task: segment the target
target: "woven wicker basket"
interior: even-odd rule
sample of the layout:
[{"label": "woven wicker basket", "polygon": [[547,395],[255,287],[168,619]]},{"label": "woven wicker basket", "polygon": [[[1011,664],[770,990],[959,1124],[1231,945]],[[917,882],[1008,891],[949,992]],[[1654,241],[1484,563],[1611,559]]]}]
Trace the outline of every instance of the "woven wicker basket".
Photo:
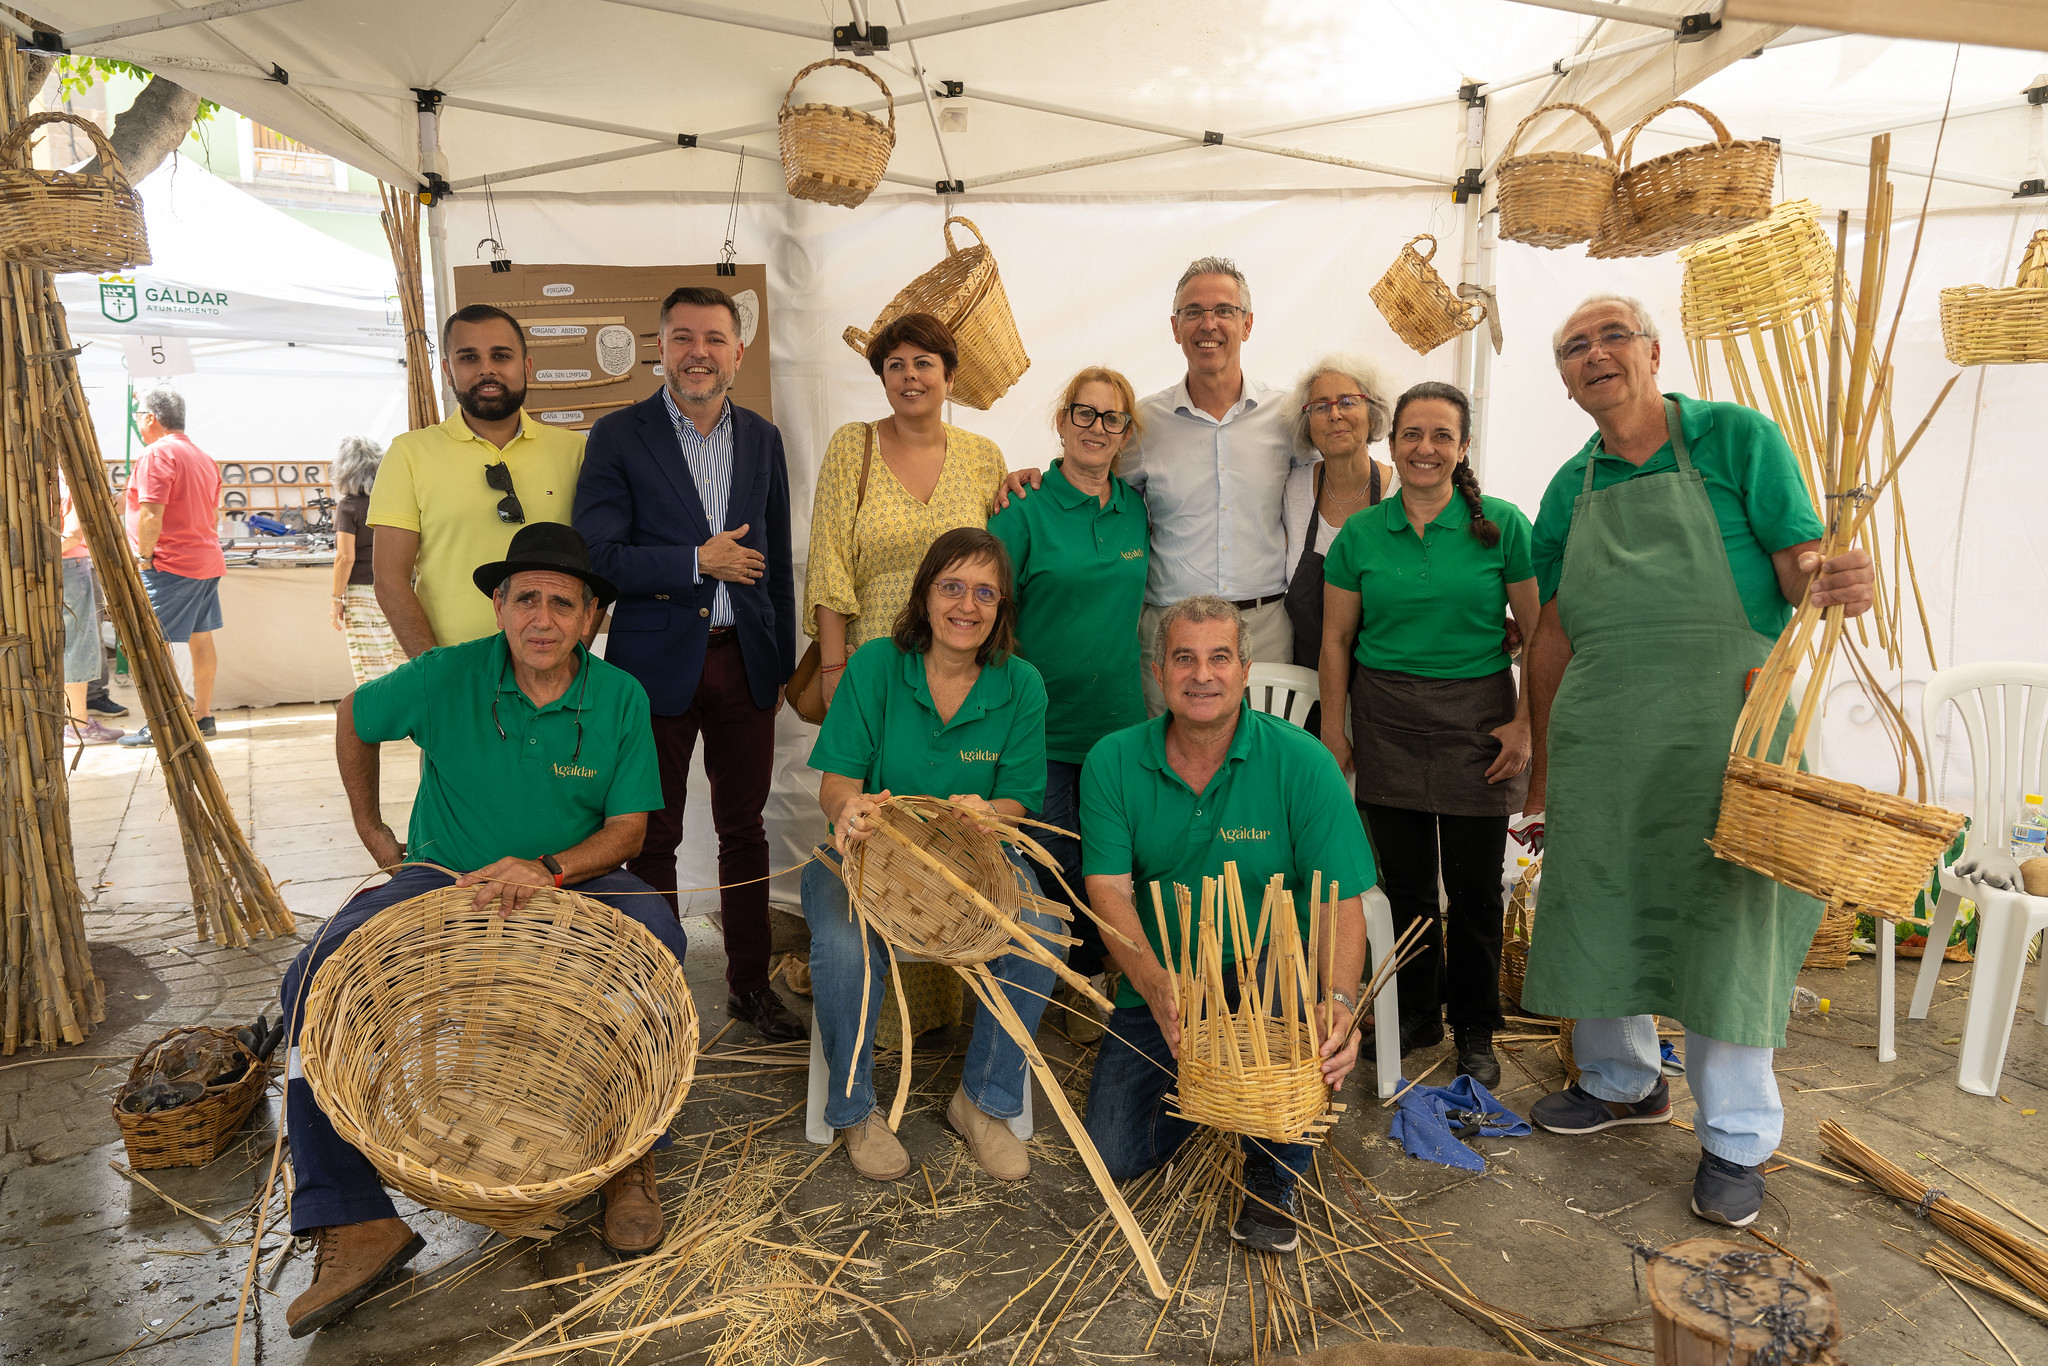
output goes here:
[{"label": "woven wicker basket", "polygon": [[1510,893],[1504,917],[1503,935],[1499,983],[1501,994],[1519,1009],[1526,976],[1527,955],[1533,938],[1535,904],[1541,878],[1542,860],[1540,855],[1533,858],[1517,879]]},{"label": "woven wicker basket", "polygon": [[[857,352],[864,354],[873,335],[898,316],[915,312],[928,313],[940,319],[954,335],[959,357],[951,394],[953,401],[984,411],[1005,394],[1030,366],[993,256],[977,226],[965,217],[952,216],[942,226],[948,255],[897,293],[867,331],[846,327],[842,338]],[[976,235],[977,245],[964,249],[956,247],[950,230],[956,222]]]},{"label": "woven wicker basket", "polygon": [[[1499,238],[1551,249],[1589,240],[1598,231],[1619,172],[1610,131],[1592,111],[1572,102],[1542,105],[1519,123],[1502,151],[1496,172],[1496,188],[1499,210]],[[1541,152],[1517,157],[1513,151],[1524,130],[1539,116],[1560,109],[1582,115],[1597,131],[1605,156],[1568,152]]]},{"label": "woven wicker basket", "polygon": [[[139,1053],[113,1107],[113,1116],[126,1147],[130,1168],[146,1170],[208,1164],[231,1144],[264,1091],[270,1075],[270,1064],[258,1059],[234,1034],[224,1030],[194,1026],[170,1030]],[[198,1101],[177,1108],[146,1114],[132,1114],[121,1109],[119,1098],[155,1074],[158,1056],[170,1045],[204,1041],[225,1041],[250,1064],[240,1078],[208,1090]]]},{"label": "woven wicker basket", "polygon": [[[1657,255],[1757,223],[1770,215],[1779,148],[1769,140],[1735,140],[1715,114],[1690,101],[1674,100],[1662,105],[1635,125],[1623,142],[1614,199],[1587,254],[1599,258]],[[1699,113],[1712,128],[1716,140],[1679,149],[1631,166],[1632,145],[1639,133],[1661,114],[1680,107]]]},{"label": "woven wicker basket", "polygon": [[[1438,247],[1435,237],[1423,233],[1404,245],[1396,259],[1370,291],[1370,299],[1397,335],[1418,353],[1427,354],[1441,344],[1477,326],[1486,318],[1485,304],[1460,300],[1430,263]],[[1427,255],[1416,250],[1416,243],[1428,243]]]},{"label": "woven wicker basket", "polygon": [[1176,1089],[1169,1101],[1182,1118],[1231,1132],[1282,1143],[1319,1143],[1338,1116],[1323,1078],[1315,1040],[1306,1024],[1293,1023],[1293,1052],[1303,1060],[1290,1063],[1289,1023],[1272,1017],[1262,1020],[1270,1063],[1262,1065],[1252,1059],[1248,1041],[1239,1039],[1232,1016],[1205,1018],[1186,1032],[1180,1049]]},{"label": "woven wicker basket", "polygon": [[[860,205],[875,189],[888,165],[895,143],[894,97],[882,80],[864,65],[834,57],[807,65],[793,77],[778,116],[780,154],[788,193],[799,199],[851,208]],[[865,75],[879,87],[889,103],[887,125],[860,110],[829,104],[790,105],[795,86],[808,75],[827,66],[845,67]]]},{"label": "woven wicker basket", "polygon": [[1956,366],[2048,362],[2048,228],[2035,231],[2012,288],[1994,289],[1981,286],[1948,287],[1940,292],[1940,313],[1946,358]]},{"label": "woven wicker basket", "polygon": [[[86,119],[65,113],[47,112],[27,116],[0,144],[0,258],[55,272],[110,272],[151,263],[142,202],[131,186],[116,152],[98,128]],[[86,130],[107,169],[97,174],[37,170],[28,163],[27,139],[36,128],[53,123],[68,123]]]},{"label": "woven wicker basket", "polygon": [[1857,912],[1830,904],[1826,908],[1802,964],[1802,969],[1846,969],[1850,954],[1850,946],[1858,916]]},{"label": "woven wicker basket", "polygon": [[473,890],[449,887],[394,905],[358,928],[322,965],[306,994],[300,1044],[303,1073],[338,1135],[364,1153],[387,1183],[421,1203],[514,1236],[545,1238],[562,1229],[563,1212],[645,1153],[665,1132],[689,1092],[699,1025],[682,967],[653,935],[622,913],[573,891],[542,888],[515,915],[501,916],[496,903],[476,911]]},{"label": "woven wicker basket", "polygon": [[869,819],[877,826],[874,835],[852,844],[841,873],[853,906],[890,945],[914,956],[953,967],[974,966],[1014,950],[1015,920],[1030,899],[1034,910],[1055,904],[1025,892],[999,838],[987,827],[959,817],[951,803],[910,795],[883,803]]},{"label": "woven wicker basket", "polygon": [[1686,336],[1694,341],[1746,336],[1759,329],[1800,323],[1828,297],[1835,266],[1834,250],[1817,221],[1819,205],[1803,199],[1778,204],[1763,221],[1682,249],[1681,319]]}]

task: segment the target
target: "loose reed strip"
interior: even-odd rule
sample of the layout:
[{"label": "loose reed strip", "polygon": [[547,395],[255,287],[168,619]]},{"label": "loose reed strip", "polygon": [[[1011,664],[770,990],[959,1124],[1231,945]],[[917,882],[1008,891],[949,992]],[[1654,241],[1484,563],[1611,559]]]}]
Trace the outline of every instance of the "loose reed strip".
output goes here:
[{"label": "loose reed strip", "polygon": [[[417,194],[379,182],[383,208],[380,219],[389,246],[397,279],[397,291],[405,333],[409,428],[415,430],[436,425],[440,422],[438,393],[439,379],[433,360],[432,337],[428,327],[424,305],[423,272],[420,244],[420,206]],[[441,302],[442,313],[452,311],[453,301]]]},{"label": "loose reed strip", "polygon": [[2048,1303],[2027,1294],[2011,1283],[1964,1257],[1946,1244],[1938,1241],[1922,1255],[1921,1262],[1947,1277],[1961,1281],[1996,1297],[2038,1319],[2048,1323]]}]

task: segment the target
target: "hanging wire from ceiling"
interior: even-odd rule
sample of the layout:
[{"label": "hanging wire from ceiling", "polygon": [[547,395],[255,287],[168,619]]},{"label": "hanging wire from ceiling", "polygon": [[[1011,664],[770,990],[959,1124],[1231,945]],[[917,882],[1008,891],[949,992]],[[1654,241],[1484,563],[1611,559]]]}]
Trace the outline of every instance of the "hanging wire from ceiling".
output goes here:
[{"label": "hanging wire from ceiling", "polygon": [[736,233],[744,171],[746,150],[742,144],[740,150],[724,239],[716,267],[716,274],[722,277],[736,275]]},{"label": "hanging wire from ceiling", "polygon": [[503,230],[498,217],[490,182],[487,178],[484,183],[487,235],[478,241],[475,253],[481,258],[486,244],[494,250],[489,264],[494,273],[505,273],[510,271],[512,263],[502,240]]}]

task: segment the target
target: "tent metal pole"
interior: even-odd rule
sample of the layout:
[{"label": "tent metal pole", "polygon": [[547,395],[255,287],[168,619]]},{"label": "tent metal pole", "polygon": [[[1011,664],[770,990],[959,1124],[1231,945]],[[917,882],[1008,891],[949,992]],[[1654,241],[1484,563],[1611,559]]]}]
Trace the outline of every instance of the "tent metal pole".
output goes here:
[{"label": "tent metal pole", "polygon": [[[1939,110],[1916,115],[1886,119],[1862,125],[1817,131],[1807,136],[1815,144],[1842,139],[1867,137],[1876,134],[1941,122],[1944,116]],[[1949,110],[1946,117],[1953,119],[2026,108],[2030,107],[2023,93],[2003,99]]]},{"label": "tent metal pole", "polygon": [[1387,116],[1459,103],[1454,96],[1438,96],[1395,104],[1253,128],[1245,131],[1244,136],[1257,138],[1383,116]]},{"label": "tent metal pole", "polygon": [[1202,146],[1199,140],[1179,139],[1172,142],[1118,152],[1093,155],[964,180],[965,188],[970,191],[988,186],[1067,171],[1152,157]]},{"label": "tent metal pole", "polygon": [[[919,85],[940,160],[945,183],[950,186],[956,182],[940,127],[929,76],[917,52],[914,40],[905,40],[910,57],[913,77]],[[893,0],[902,27],[891,38],[907,34],[912,27],[902,0]]]},{"label": "tent metal pole", "polygon": [[785,34],[830,43],[833,35],[830,25],[810,23],[686,0],[609,0],[615,4],[742,27]]},{"label": "tent metal pole", "polygon": [[[435,354],[439,352],[438,342],[445,330],[448,316],[455,310],[455,296],[448,254],[444,194],[435,193],[425,206],[430,264],[433,280],[432,297],[434,332],[428,343]],[[445,175],[445,159],[439,147],[439,103],[422,97],[418,111],[418,138],[421,175]],[[443,365],[440,374],[443,411],[452,411],[456,404],[452,384]]]},{"label": "tent metal pole", "polygon": [[672,140],[667,140],[504,171],[484,174],[449,182],[450,192],[462,192],[482,187],[499,185],[508,181],[626,160],[667,152],[688,150]]},{"label": "tent metal pole", "polygon": [[[1460,334],[1457,375],[1472,407],[1471,458],[1475,475],[1484,474],[1486,397],[1490,372],[1490,327],[1470,329]],[[1460,279],[1465,285],[1490,286],[1483,242],[1482,192],[1465,192]],[[1476,101],[1467,108],[1465,164],[1475,171],[1484,161],[1484,149],[1489,109],[1486,103]]]},{"label": "tent metal pole", "polygon": [[[679,135],[671,131],[610,123],[582,118],[578,116],[499,105],[448,94],[442,101],[446,106],[507,117],[647,139],[674,146]],[[752,124],[710,132],[699,136],[698,146],[710,145],[708,141],[728,140],[777,130],[779,121],[767,120]],[[863,113],[887,108],[888,101],[877,99],[848,106]]]},{"label": "tent metal pole", "polygon": [[33,31],[30,26],[17,19],[10,11],[0,8],[0,26],[15,34],[17,38],[26,40],[33,38]]},{"label": "tent metal pole", "polygon": [[1021,0],[1021,2],[911,24],[906,18],[904,27],[890,32],[890,40],[908,42],[920,38],[945,34],[1031,16],[1102,3],[1102,0]]},{"label": "tent metal pole", "polygon": [[1594,62],[1645,50],[1669,46],[1675,40],[1663,33],[1624,42],[1565,57],[1544,68],[1480,86],[1479,94],[1488,96],[1553,76],[1559,76]]},{"label": "tent metal pole", "polygon": [[1516,3],[1618,22],[1678,31],[1681,25],[1681,16],[1603,0],[1511,0]]},{"label": "tent metal pole", "polygon": [[[2004,192],[2009,195],[2019,187],[2018,178],[2002,179],[1958,171],[1894,162],[1889,164],[1892,174],[1919,177],[1931,177],[1938,181]],[[1782,154],[1855,167],[1868,167],[1869,153],[1853,153],[1799,143],[1779,141]],[[1656,129],[1645,129],[1646,134],[1683,139],[1685,135],[1674,133],[1666,134]]]},{"label": "tent metal pole", "polygon": [[175,9],[152,15],[64,33],[61,37],[65,47],[74,51],[81,47],[147,33],[187,26],[302,2],[302,0],[218,0],[212,4],[189,9]]},{"label": "tent metal pole", "polygon": [[[274,82],[277,78],[274,71],[247,64],[222,62],[185,56],[151,55],[124,52],[96,54],[126,60],[153,72],[160,68],[191,71]],[[333,89],[392,98],[410,103],[415,97],[410,89],[344,79],[293,70],[290,83],[314,88]]]}]

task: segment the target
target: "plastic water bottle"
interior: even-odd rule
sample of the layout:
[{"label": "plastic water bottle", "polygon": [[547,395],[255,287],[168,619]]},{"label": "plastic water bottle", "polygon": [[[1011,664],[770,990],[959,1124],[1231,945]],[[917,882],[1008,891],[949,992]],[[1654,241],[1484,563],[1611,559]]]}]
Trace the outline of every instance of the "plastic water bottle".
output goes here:
[{"label": "plastic water bottle", "polygon": [[2043,796],[2036,794],[2027,794],[2012,827],[2010,852],[2017,863],[2048,853],[2048,809],[2044,809]]},{"label": "plastic water bottle", "polygon": [[1831,1000],[1803,986],[1797,986],[1795,990],[1791,1008],[1793,1014],[1803,1016],[1828,1014],[1831,1008]]}]

